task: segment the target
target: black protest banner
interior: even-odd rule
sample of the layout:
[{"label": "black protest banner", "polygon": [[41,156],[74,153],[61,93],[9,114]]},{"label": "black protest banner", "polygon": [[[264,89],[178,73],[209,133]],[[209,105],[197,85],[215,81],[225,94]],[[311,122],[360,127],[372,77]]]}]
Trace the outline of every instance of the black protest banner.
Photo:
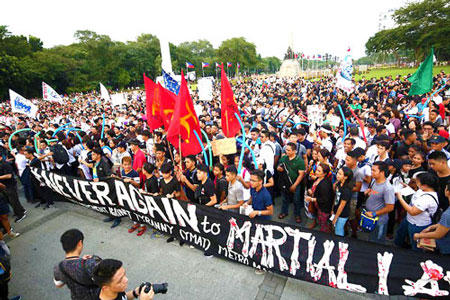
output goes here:
[{"label": "black protest banner", "polygon": [[386,295],[402,295],[426,297],[448,297],[450,286],[450,260],[446,256],[418,252],[338,237],[332,235],[271,221],[250,219],[245,216],[178,200],[151,196],[142,193],[130,184],[111,178],[98,182],[82,180],[73,177],[63,176],[40,169],[33,168],[32,172],[37,180],[46,185],[54,192],[75,203],[104,214],[117,217],[127,217],[137,222],[147,224],[211,254],[253,267],[260,268],[294,278],[346,290],[362,293],[376,293]]}]

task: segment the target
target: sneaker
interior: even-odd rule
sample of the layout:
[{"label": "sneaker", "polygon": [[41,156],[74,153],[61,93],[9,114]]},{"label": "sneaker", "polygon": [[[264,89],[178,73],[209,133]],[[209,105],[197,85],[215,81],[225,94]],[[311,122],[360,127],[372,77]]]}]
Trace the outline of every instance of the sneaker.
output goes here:
[{"label": "sneaker", "polygon": [[[34,207],[36,208],[38,208],[43,204],[39,203]],[[44,208],[45,210],[45,207]]]},{"label": "sneaker", "polygon": [[16,296],[12,298],[9,299],[12,300],[20,300],[23,298],[20,296]]},{"label": "sneaker", "polygon": [[44,208],[44,209],[48,209],[56,207],[52,204],[47,204]]},{"label": "sneaker", "polygon": [[138,224],[134,224],[128,231],[128,233],[132,233],[140,226]]},{"label": "sneaker", "polygon": [[215,257],[214,256],[206,252],[204,252],[204,256],[208,259]]},{"label": "sneaker", "polygon": [[111,228],[115,228],[116,227],[121,223],[121,219],[120,218],[116,218],[111,226]]},{"label": "sneaker", "polygon": [[180,241],[179,244],[181,247],[185,244],[183,241]]},{"label": "sneaker", "polygon": [[148,227],[142,226],[138,231],[137,236],[141,236],[146,232],[147,228]]},{"label": "sneaker", "polygon": [[190,244],[189,248],[194,249],[195,249],[195,247],[191,245]]},{"label": "sneaker", "polygon": [[21,233],[16,233],[11,230],[9,234],[8,235],[9,237],[14,238],[18,237],[20,234]]},{"label": "sneaker", "polygon": [[174,237],[169,237],[166,242],[169,243],[173,242],[175,239]]},{"label": "sneaker", "polygon": [[23,216],[19,216],[15,219],[15,223],[19,223],[20,222],[28,216],[25,214],[21,215]]},{"label": "sneaker", "polygon": [[108,217],[104,219],[103,218],[103,222],[111,222],[115,220],[116,219],[112,217]]},{"label": "sneaker", "polygon": [[255,272],[256,275],[263,275],[267,272],[266,271],[258,269],[256,269]]}]

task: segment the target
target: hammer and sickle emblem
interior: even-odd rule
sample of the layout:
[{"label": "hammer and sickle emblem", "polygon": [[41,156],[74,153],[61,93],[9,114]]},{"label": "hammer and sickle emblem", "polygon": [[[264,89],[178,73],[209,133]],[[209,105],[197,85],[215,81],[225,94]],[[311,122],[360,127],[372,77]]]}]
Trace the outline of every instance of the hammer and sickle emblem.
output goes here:
[{"label": "hammer and sickle emblem", "polygon": [[188,134],[188,140],[190,137],[190,126],[188,122],[186,121],[190,118],[193,118],[194,122],[198,125],[198,122],[190,108],[187,102],[186,103],[186,109],[188,112],[188,114],[181,118],[180,119],[180,125],[184,127],[186,130]]}]

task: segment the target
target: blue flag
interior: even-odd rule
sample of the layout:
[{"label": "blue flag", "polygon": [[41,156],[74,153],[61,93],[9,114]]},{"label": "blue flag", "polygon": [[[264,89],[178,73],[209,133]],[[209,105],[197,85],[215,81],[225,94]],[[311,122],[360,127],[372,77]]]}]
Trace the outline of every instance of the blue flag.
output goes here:
[{"label": "blue flag", "polygon": [[180,86],[176,80],[174,79],[167,73],[163,70],[162,69],[162,74],[164,82],[165,88],[177,95],[179,95],[178,94],[180,87]]}]

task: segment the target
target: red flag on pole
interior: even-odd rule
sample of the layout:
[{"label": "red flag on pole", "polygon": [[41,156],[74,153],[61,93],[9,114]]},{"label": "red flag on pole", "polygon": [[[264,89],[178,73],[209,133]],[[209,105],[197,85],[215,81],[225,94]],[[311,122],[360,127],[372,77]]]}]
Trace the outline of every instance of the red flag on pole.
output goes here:
[{"label": "red flag on pole", "polygon": [[199,136],[201,136],[199,122],[198,118],[195,112],[192,100],[188,89],[186,79],[185,81],[183,70],[181,73],[181,84],[179,93],[177,97],[172,118],[174,121],[170,123],[167,133],[167,139],[174,147],[178,149],[180,144],[180,136],[181,138],[181,152],[182,156],[193,155],[197,154],[202,151],[201,147],[193,132],[195,130]]},{"label": "red flag on pole", "polygon": [[160,115],[160,95],[159,90],[156,84],[149,78],[144,74],[144,81],[146,96],[146,110],[147,122],[149,126],[151,132],[163,125],[163,121]]},{"label": "red flag on pole", "polygon": [[162,120],[164,127],[166,130],[168,129],[173,116],[176,99],[177,96],[173,93],[163,87],[158,83],[157,87],[159,91],[160,99],[160,116]]},{"label": "red flag on pole", "polygon": [[239,117],[239,111],[235,97],[225,73],[224,69],[222,64],[221,69],[221,124],[223,132],[226,137],[233,137],[241,130],[240,124],[238,120],[235,115],[236,112]]}]

